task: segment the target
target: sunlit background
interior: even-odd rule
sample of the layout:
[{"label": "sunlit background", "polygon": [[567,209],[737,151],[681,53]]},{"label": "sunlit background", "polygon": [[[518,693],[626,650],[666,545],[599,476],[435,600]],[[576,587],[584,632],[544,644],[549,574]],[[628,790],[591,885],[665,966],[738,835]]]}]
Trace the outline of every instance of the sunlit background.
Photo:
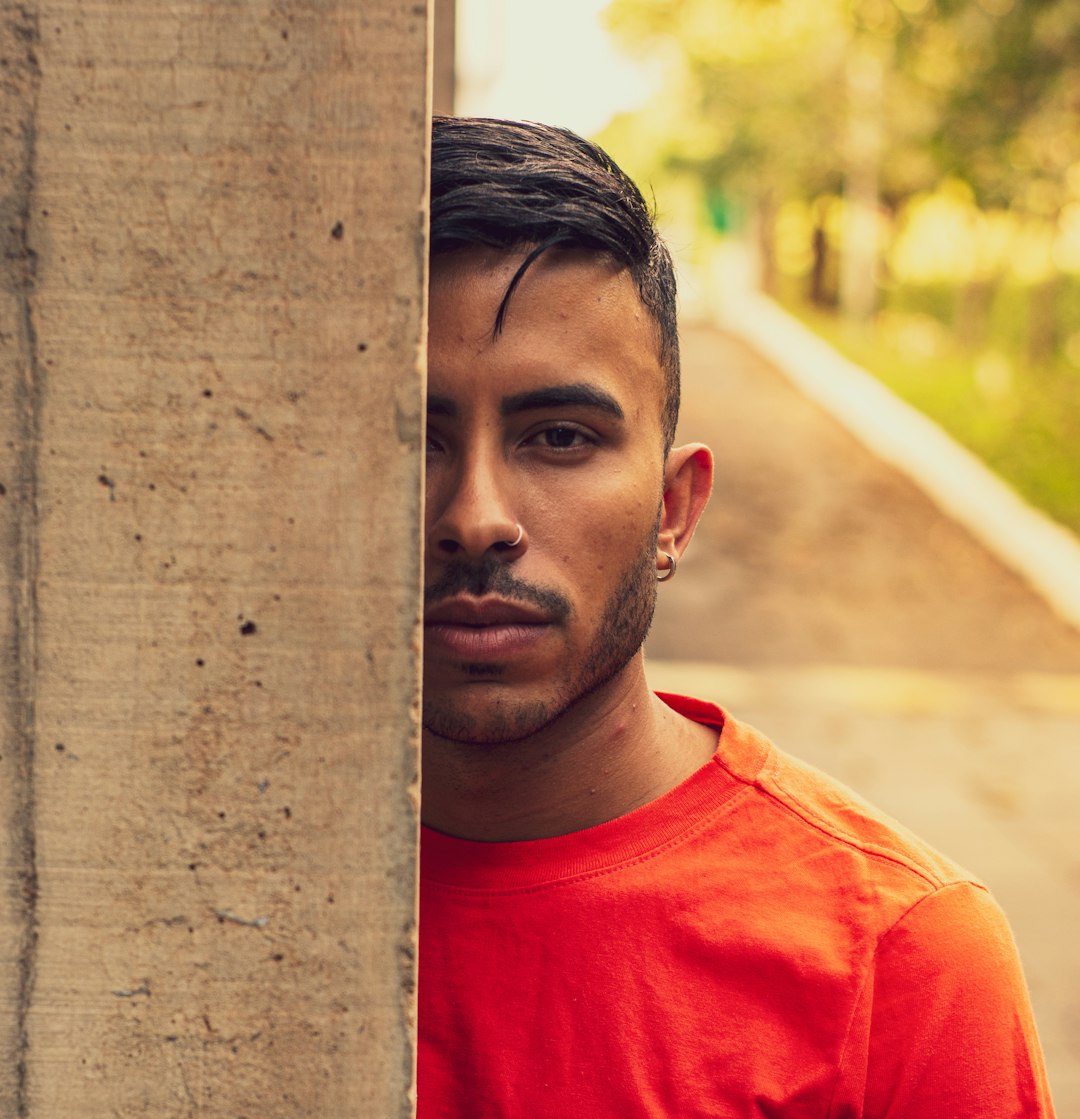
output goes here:
[{"label": "sunlit background", "polygon": [[615,115],[640,108],[647,100],[654,84],[648,79],[651,67],[621,51],[612,39],[604,13],[611,0],[549,0],[542,4],[496,0],[458,0],[457,31],[457,111],[464,115],[489,115],[534,120],[566,126],[584,135],[595,136]]},{"label": "sunlit background", "polygon": [[1080,6],[1072,0],[576,0],[458,0],[457,111],[558,122],[599,140],[657,199],[666,235],[680,256],[687,304],[711,298],[733,260],[749,267],[750,278],[972,449],[1036,505],[1076,531],[1080,524]]}]

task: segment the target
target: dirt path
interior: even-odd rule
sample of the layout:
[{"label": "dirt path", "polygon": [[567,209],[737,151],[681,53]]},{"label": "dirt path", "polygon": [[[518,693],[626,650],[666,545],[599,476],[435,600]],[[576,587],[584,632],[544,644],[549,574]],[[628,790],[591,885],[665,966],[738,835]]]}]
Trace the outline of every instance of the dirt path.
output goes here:
[{"label": "dirt path", "polygon": [[648,653],[659,658],[714,661],[751,667],[817,664],[859,665],[985,672],[1080,671],[1080,634],[1064,623],[1023,582],[942,513],[911,482],[872,457],[830,417],[795,393],[779,373],[741,343],[709,327],[692,327],[683,331],[684,391],[680,441],[699,440],[712,446],[717,458],[717,481],[711,505],[675,580],[663,589]]}]

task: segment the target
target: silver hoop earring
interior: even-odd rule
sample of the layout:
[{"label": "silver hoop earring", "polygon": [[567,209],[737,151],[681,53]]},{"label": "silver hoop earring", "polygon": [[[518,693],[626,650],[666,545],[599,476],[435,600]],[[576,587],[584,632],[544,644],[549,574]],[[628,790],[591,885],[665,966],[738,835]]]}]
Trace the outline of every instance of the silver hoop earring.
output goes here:
[{"label": "silver hoop earring", "polygon": [[670,580],[675,575],[677,564],[675,556],[671,554],[661,550],[661,554],[668,560],[668,567],[663,571],[657,573],[657,581],[662,582]]},{"label": "silver hoop earring", "polygon": [[524,533],[523,527],[520,523],[517,525],[518,531],[518,536],[512,541],[505,541],[503,542],[506,546],[511,548],[516,546],[521,543]]}]

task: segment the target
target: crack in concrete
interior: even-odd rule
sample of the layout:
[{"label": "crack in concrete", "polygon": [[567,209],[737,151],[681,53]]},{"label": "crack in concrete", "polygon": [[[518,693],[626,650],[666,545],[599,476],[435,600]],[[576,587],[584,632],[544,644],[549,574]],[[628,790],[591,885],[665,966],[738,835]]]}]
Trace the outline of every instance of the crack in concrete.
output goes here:
[{"label": "crack in concrete", "polygon": [[37,629],[38,625],[39,525],[38,472],[45,376],[39,356],[32,297],[36,281],[36,254],[30,244],[31,212],[35,189],[36,123],[41,72],[36,52],[40,39],[37,8],[24,3],[10,9],[0,35],[12,49],[8,74],[18,111],[11,129],[22,139],[10,195],[4,200],[4,253],[2,282],[15,298],[18,312],[17,360],[21,370],[13,385],[13,401],[19,445],[10,609],[13,618],[14,678],[9,700],[16,739],[15,796],[17,805],[10,826],[16,863],[15,911],[20,925],[15,998],[14,1117],[25,1119],[30,1115],[30,1017],[36,978],[38,935],[38,883],[35,786]]}]

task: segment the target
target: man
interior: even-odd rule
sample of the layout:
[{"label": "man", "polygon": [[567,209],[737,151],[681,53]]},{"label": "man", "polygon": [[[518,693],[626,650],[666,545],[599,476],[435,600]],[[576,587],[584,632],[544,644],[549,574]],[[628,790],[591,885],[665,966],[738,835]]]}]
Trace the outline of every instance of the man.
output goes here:
[{"label": "man", "polygon": [[1053,1115],[1015,946],[999,910],[977,882],[842,788],[792,759],[717,707],[648,691],[641,652],[660,582],[674,575],[710,493],[712,457],[703,445],[673,446],[679,399],[673,268],[639,192],[601,150],[562,130],[513,122],[436,119],[433,140],[427,475],[421,927],[418,1103],[420,1119],[694,1117],[981,1119]]}]

